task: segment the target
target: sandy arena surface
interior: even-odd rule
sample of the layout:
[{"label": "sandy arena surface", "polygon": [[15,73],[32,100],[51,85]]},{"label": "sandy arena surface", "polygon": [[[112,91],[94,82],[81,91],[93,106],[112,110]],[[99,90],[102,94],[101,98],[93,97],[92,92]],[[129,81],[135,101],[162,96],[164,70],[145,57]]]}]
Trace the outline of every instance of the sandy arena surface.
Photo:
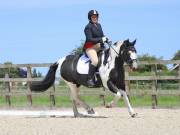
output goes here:
[{"label": "sandy arena surface", "polygon": [[[157,109],[153,110],[149,108],[135,108],[135,110],[139,115],[135,118],[131,118],[128,114],[126,108],[113,108],[109,109],[105,108],[95,108],[95,111],[98,112],[99,116],[104,116],[108,118],[73,118],[69,117],[63,118],[62,117],[58,118],[53,118],[49,117],[43,118],[35,118],[20,116],[0,116],[0,135],[180,135],[180,109]],[[69,111],[73,111],[70,108]]]}]

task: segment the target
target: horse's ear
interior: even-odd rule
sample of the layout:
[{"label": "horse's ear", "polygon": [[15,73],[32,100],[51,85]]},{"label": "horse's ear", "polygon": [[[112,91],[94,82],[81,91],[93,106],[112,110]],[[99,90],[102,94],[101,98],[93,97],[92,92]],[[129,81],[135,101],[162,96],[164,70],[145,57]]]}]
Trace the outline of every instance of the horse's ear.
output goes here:
[{"label": "horse's ear", "polygon": [[134,46],[136,42],[136,38],[131,44]]},{"label": "horse's ear", "polygon": [[125,42],[123,43],[128,44],[129,43],[129,39],[127,39],[123,41]]}]

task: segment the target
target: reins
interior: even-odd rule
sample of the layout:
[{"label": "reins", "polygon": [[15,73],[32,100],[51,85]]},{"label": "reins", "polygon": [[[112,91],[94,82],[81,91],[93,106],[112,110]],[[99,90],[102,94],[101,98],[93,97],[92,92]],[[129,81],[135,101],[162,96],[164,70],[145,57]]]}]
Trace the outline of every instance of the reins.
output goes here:
[{"label": "reins", "polygon": [[112,41],[111,41],[107,42],[107,43],[110,49],[111,47],[112,49],[119,57],[119,53],[112,47]]}]

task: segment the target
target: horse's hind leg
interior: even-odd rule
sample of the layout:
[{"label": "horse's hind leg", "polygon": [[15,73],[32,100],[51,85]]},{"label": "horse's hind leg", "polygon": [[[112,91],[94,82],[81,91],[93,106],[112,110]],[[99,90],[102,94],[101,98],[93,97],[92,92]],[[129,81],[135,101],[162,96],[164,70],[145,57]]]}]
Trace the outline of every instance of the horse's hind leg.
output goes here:
[{"label": "horse's hind leg", "polygon": [[90,106],[80,99],[79,94],[80,89],[81,88],[77,87],[76,92],[75,91],[74,95],[76,99],[78,105],[79,104],[86,110],[88,114],[94,114],[95,113],[93,109],[93,108],[90,107]]},{"label": "horse's hind leg", "polygon": [[73,109],[74,117],[83,117],[83,114],[81,114],[78,112],[76,99],[74,95],[75,95],[75,92],[77,88],[76,85],[70,82],[68,82],[64,80],[69,87],[70,89],[70,93],[72,104]]},{"label": "horse's hind leg", "polygon": [[[95,112],[94,111],[90,106],[80,99],[79,94],[80,88],[76,86],[78,85],[74,84],[73,83],[73,88],[71,89],[71,93],[72,97],[75,101],[77,105],[78,104],[81,105],[87,112],[89,114],[94,114]],[[72,88],[72,85],[71,86]]]},{"label": "horse's hind leg", "polygon": [[73,107],[74,116],[77,117],[87,117],[84,115],[79,113],[77,108],[77,104],[83,105],[81,106],[84,107],[90,115],[91,112],[91,114],[94,113],[93,109],[90,108],[87,104],[80,100],[79,95],[78,97],[79,88],[75,85],[77,84],[75,84],[65,81],[69,87],[70,89],[71,98]]}]

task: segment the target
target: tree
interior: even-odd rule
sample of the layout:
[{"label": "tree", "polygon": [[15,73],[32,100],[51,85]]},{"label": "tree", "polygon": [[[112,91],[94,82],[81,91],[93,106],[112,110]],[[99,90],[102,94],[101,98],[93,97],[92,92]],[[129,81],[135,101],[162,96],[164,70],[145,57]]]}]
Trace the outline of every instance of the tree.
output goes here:
[{"label": "tree", "polygon": [[72,50],[71,54],[81,54],[83,52],[83,48],[84,42],[85,41],[81,40],[81,44],[74,49]]},{"label": "tree", "polygon": [[32,74],[33,79],[34,78],[38,77],[42,77],[42,74],[39,72],[37,72],[36,68],[34,68]]},{"label": "tree", "polygon": [[32,73],[32,77],[36,78],[37,77],[37,73],[35,68],[34,68]]},{"label": "tree", "polygon": [[40,77],[42,77],[42,72],[41,74],[38,70],[37,76]]},{"label": "tree", "polygon": [[172,59],[173,60],[180,60],[180,50],[178,50],[174,55]]},{"label": "tree", "polygon": [[[8,73],[10,78],[18,78],[25,77],[27,76],[22,76],[22,70],[23,72],[27,72],[27,71],[21,68],[12,68],[4,69],[0,68],[0,78],[4,78],[5,77],[5,73]],[[32,77],[41,77],[42,75],[39,71],[37,74],[36,69],[34,69],[32,75]],[[3,64],[7,65],[11,65],[13,63],[11,62],[6,62]]]},{"label": "tree", "polygon": [[[143,54],[145,55],[138,56],[138,60],[143,61],[149,61],[162,60],[163,58],[162,57],[158,58],[154,57],[156,56],[151,56],[148,54]],[[138,67],[138,71],[141,72],[147,72],[151,71],[151,65],[141,65]],[[158,64],[157,66],[157,70],[167,70],[167,69],[166,65]]]},{"label": "tree", "polygon": [[[2,69],[1,72],[1,77],[5,77],[5,73],[9,73],[9,77],[11,78],[15,78],[18,77],[18,69],[16,68],[9,68],[7,69]],[[12,65],[12,62],[6,62],[3,64],[8,65]]]}]

